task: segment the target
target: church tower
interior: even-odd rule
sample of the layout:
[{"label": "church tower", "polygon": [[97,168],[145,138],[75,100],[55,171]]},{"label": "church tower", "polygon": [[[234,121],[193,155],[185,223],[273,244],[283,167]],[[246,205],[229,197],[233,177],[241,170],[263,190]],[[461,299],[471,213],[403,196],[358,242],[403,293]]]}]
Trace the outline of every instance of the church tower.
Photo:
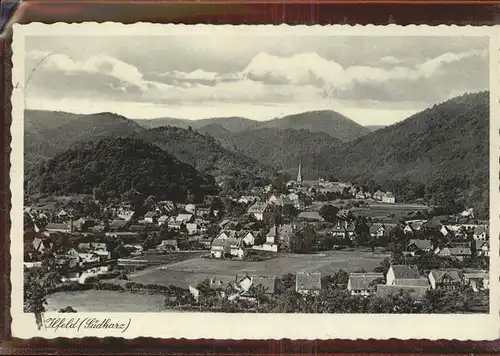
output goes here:
[{"label": "church tower", "polygon": [[298,184],[302,184],[303,179],[302,178],[301,166],[301,162],[299,162],[298,172],[297,176],[297,180],[296,180]]}]

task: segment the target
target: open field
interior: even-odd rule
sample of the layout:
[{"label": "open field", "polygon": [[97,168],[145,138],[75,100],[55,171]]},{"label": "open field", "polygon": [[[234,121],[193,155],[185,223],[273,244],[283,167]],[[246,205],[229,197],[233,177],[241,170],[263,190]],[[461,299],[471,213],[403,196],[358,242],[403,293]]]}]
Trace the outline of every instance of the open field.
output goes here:
[{"label": "open field", "polygon": [[55,293],[47,297],[47,311],[58,311],[63,308],[70,306],[79,312],[157,312],[161,310],[165,298],[160,295],[153,295],[137,294],[115,291],[106,291],[86,290],[88,291],[62,292]]},{"label": "open field", "polygon": [[140,256],[129,258],[132,260],[144,260],[154,262],[160,262],[166,264],[174,263],[189,259],[196,258],[208,253],[207,251],[196,252],[186,251],[187,252],[179,251],[172,252],[168,252],[164,254],[148,254]]},{"label": "open field", "polygon": [[306,271],[311,272],[320,272],[324,275],[332,274],[342,268],[350,272],[362,269],[372,271],[388,255],[379,253],[373,254],[367,251],[358,250],[354,251],[326,251],[321,253],[309,255],[282,255],[265,261],[257,262],[222,260],[195,258],[172,264],[147,269],[130,274],[129,280],[137,283],[146,284],[175,285],[186,288],[190,285],[196,284],[207,278],[214,277],[232,279],[238,274],[244,274],[264,276],[281,276],[286,274]]}]

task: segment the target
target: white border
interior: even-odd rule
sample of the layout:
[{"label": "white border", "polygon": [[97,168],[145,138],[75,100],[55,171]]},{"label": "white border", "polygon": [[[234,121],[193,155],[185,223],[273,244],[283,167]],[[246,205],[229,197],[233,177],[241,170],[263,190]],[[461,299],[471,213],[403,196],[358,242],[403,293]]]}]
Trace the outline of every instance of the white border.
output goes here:
[{"label": "white border", "polygon": [[[446,26],[357,26],[315,26],[261,25],[257,26],[169,25],[141,23],[130,25],[114,23],[51,24],[34,23],[27,25],[13,25],[13,77],[12,114],[11,187],[12,197],[11,220],[11,275],[12,291],[11,298],[12,332],[14,337],[22,338],[41,337],[47,338],[64,337],[112,336],[128,338],[143,337],[178,338],[195,339],[202,338],[225,339],[372,339],[431,339],[492,340],[500,337],[499,240],[493,237],[500,236],[499,229],[499,136],[499,52],[498,27]],[[56,332],[37,329],[33,315],[23,313],[22,306],[23,212],[23,156],[24,138],[23,119],[24,105],[22,84],[25,78],[24,67],[24,36],[48,35],[53,36],[125,36],[142,35],[146,36],[189,35],[205,36],[228,35],[220,29],[232,27],[231,35],[246,36],[264,36],[283,35],[306,36],[310,35],[341,36],[490,36],[490,222],[491,228],[490,315],[457,315],[321,314],[239,314],[191,313],[77,313],[76,318],[94,317],[109,318],[116,322],[127,323],[131,319],[130,327],[123,333],[107,330],[88,330],[60,329]],[[45,313],[46,317],[63,315],[56,313]]]}]

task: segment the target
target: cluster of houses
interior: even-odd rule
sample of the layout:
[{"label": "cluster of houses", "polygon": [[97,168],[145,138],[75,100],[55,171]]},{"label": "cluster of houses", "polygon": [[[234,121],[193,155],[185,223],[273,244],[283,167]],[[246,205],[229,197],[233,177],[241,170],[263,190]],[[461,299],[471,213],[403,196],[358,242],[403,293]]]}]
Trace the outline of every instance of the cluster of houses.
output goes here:
[{"label": "cluster of houses", "polygon": [[436,269],[431,270],[427,276],[422,276],[416,266],[406,265],[391,265],[385,277],[382,273],[369,272],[371,273],[350,273],[347,288],[352,295],[368,296],[376,294],[382,296],[386,296],[390,294],[399,292],[400,290],[407,291],[417,299],[422,298],[428,290],[435,289],[454,290],[465,286],[469,286],[476,292],[480,290],[489,289],[489,274],[485,271],[480,270]]}]

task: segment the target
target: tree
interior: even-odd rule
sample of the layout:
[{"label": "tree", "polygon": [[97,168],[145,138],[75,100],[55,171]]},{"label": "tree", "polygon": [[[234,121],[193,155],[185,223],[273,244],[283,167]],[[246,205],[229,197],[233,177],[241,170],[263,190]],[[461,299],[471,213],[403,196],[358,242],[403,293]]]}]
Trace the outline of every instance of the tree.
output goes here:
[{"label": "tree", "polygon": [[336,207],[328,204],[322,206],[319,211],[319,215],[325,219],[325,221],[333,223],[337,221],[337,215],[339,211],[340,210]]}]

